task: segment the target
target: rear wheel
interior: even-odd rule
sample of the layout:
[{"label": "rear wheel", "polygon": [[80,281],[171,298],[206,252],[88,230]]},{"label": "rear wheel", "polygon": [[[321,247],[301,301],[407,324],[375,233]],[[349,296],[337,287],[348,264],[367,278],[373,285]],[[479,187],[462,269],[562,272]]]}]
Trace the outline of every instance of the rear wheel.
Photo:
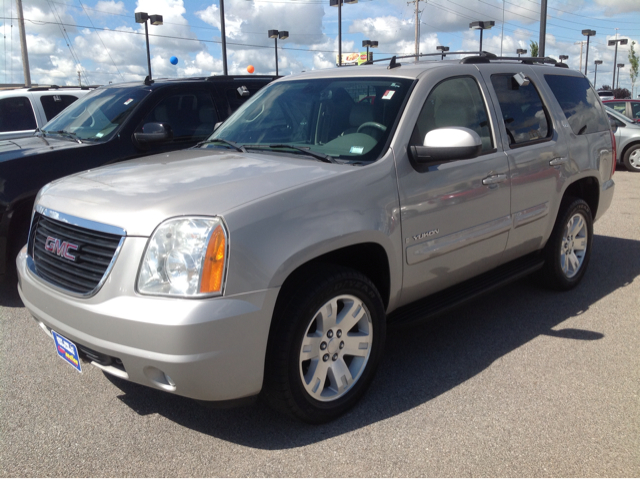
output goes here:
[{"label": "rear wheel", "polygon": [[634,145],[627,150],[624,155],[623,161],[625,166],[628,171],[633,172],[640,172],[640,145]]},{"label": "rear wheel", "polygon": [[340,267],[323,267],[314,272],[299,287],[282,292],[292,299],[277,311],[270,336],[267,354],[263,395],[271,405],[280,410],[309,423],[321,423],[335,419],[354,405],[364,393],[372,380],[382,352],[386,329],[384,308],[377,289],[367,277],[356,271]]},{"label": "rear wheel", "polygon": [[542,271],[542,277],[545,285],[557,290],[567,290],[577,286],[584,276],[590,259],[593,230],[593,224],[591,211],[587,203],[583,199],[569,198],[562,203],[558,217],[552,233],[545,248],[545,264]]}]

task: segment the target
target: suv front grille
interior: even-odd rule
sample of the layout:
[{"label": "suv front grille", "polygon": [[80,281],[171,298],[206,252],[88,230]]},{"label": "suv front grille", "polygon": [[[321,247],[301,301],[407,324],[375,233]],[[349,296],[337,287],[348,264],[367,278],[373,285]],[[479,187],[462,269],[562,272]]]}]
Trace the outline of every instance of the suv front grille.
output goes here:
[{"label": "suv front grille", "polygon": [[97,289],[106,275],[123,238],[122,236],[89,229],[64,222],[48,217],[40,213],[36,213],[32,224],[29,242],[29,252],[33,260],[35,272],[39,277],[56,286],[75,293],[86,295]]}]

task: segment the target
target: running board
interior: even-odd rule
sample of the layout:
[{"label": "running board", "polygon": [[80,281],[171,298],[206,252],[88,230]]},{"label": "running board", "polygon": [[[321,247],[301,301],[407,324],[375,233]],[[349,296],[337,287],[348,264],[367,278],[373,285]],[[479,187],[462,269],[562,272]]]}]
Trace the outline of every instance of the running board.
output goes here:
[{"label": "running board", "polygon": [[387,318],[389,326],[411,325],[431,319],[485,293],[499,288],[507,284],[530,274],[543,267],[544,261],[543,256],[538,253],[533,253],[505,264],[487,272],[427,297],[401,307],[389,314]]}]

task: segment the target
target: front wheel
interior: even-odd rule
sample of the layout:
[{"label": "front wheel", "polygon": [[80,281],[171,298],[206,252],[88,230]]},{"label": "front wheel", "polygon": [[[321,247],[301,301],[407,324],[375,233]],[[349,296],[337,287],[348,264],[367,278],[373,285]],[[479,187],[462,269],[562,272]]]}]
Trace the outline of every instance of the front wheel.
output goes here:
[{"label": "front wheel", "polygon": [[356,271],[340,267],[323,267],[308,276],[299,287],[282,292],[291,298],[286,306],[278,308],[270,336],[267,353],[263,395],[272,406],[308,423],[321,423],[335,419],[354,405],[364,393],[373,378],[383,349],[386,327],[384,308],[377,289],[367,277]]},{"label": "front wheel", "polygon": [[591,211],[587,203],[583,199],[569,198],[562,203],[556,223],[544,251],[545,255],[545,262],[542,272],[542,278],[546,285],[556,290],[567,290],[577,286],[584,276],[590,259],[593,230],[593,223]]},{"label": "front wheel", "polygon": [[627,170],[631,172],[640,172],[640,145],[635,145],[628,149],[625,153],[623,158],[623,162]]}]

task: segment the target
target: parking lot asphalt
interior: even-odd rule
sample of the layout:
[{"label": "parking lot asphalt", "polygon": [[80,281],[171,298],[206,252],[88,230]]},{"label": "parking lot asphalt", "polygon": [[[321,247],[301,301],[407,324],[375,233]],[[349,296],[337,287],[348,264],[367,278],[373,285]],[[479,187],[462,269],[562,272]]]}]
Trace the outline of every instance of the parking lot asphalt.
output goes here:
[{"label": "parking lot asphalt", "polygon": [[351,412],[333,423],[312,427],[286,418],[260,404],[236,409],[212,410],[186,399],[110,377],[87,364],[80,375],[57,357],[52,341],[37,325],[19,299],[14,282],[0,283],[0,476],[314,476],[617,476],[638,477],[640,468],[640,176],[619,168],[615,175],[616,191],[611,208],[595,226],[591,263],[581,286],[564,294],[542,289],[526,278],[458,308],[430,324],[389,331],[383,362],[367,395]]}]

